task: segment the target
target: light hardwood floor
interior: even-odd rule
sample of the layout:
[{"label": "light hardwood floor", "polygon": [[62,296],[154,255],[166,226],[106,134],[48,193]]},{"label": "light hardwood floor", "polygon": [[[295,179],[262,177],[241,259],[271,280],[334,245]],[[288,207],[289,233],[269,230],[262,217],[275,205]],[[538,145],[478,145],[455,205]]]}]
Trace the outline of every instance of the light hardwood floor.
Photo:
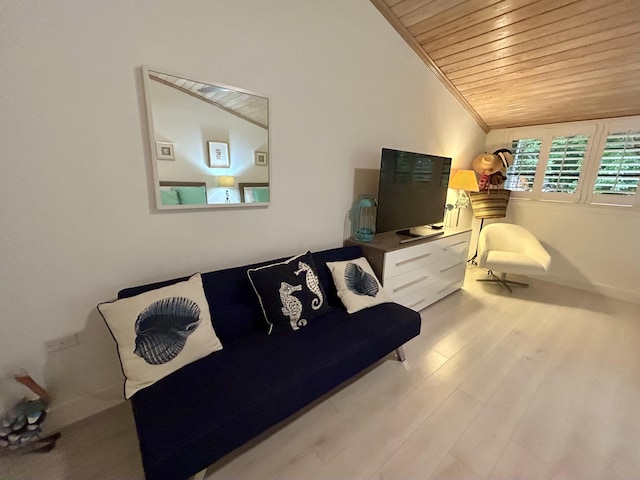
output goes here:
[{"label": "light hardwood floor", "polygon": [[[407,363],[399,363],[391,355],[361,375],[208,469],[206,479],[374,479],[640,479],[640,306],[535,280],[529,288],[517,288],[512,295],[497,285],[476,283],[473,278],[484,273],[471,267],[464,289],[422,311],[422,334],[405,346]],[[129,404],[123,404],[65,429],[56,449],[49,453],[0,458],[0,478],[13,480],[56,479],[143,479],[143,473]]]}]

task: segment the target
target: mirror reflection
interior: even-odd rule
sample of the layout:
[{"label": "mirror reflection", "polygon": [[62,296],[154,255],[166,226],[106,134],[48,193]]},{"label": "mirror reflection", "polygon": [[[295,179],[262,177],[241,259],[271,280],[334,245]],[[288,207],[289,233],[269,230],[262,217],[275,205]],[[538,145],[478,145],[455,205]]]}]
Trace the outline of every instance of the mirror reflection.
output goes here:
[{"label": "mirror reflection", "polygon": [[227,206],[256,206],[270,202],[269,161],[268,99],[234,87],[210,84],[149,69],[143,68],[153,162],[154,183],[157,209],[201,208]]}]

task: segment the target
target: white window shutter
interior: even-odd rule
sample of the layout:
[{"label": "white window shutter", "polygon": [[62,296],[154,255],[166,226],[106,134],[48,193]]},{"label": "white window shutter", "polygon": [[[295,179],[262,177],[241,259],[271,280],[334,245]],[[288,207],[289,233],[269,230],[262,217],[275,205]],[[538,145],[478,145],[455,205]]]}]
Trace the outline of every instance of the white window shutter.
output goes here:
[{"label": "white window shutter", "polygon": [[594,197],[610,195],[621,196],[632,196],[636,194],[640,178],[640,131],[612,132],[607,136],[593,190]]},{"label": "white window shutter", "polygon": [[507,170],[507,179],[505,182],[504,188],[514,191],[518,191],[529,192],[533,190],[534,182],[535,177],[540,155],[540,150],[542,142],[542,138],[521,138],[521,139],[512,139],[511,150],[513,157],[513,163]]},{"label": "white window shutter", "polygon": [[589,135],[581,134],[580,135],[554,136],[552,140],[544,176],[542,188],[542,192],[547,193],[554,193],[575,194],[578,190],[580,176],[589,139]]}]

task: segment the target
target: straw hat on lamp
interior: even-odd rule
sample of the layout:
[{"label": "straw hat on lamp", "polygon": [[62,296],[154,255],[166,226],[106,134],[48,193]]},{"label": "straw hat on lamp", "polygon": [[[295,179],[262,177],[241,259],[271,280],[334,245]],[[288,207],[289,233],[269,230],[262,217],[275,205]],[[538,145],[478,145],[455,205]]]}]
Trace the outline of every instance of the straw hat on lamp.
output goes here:
[{"label": "straw hat on lamp", "polygon": [[503,168],[503,164],[502,159],[497,155],[484,153],[479,155],[473,160],[472,165],[473,169],[478,173],[484,175],[491,175]]}]

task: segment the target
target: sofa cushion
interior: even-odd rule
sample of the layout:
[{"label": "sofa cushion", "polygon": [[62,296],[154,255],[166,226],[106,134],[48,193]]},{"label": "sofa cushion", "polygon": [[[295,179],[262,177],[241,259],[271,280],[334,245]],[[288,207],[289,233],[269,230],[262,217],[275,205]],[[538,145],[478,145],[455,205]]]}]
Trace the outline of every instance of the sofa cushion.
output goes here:
[{"label": "sofa cushion", "polygon": [[102,303],[97,306],[117,344],[121,364],[125,378],[125,397],[129,398],[139,390],[149,386],[173,372],[192,362],[221,349],[222,346],[213,329],[208,304],[204,293],[200,274],[195,274],[190,279],[162,288],[149,291],[133,297]]},{"label": "sofa cushion", "polygon": [[356,259],[339,262],[329,262],[327,265],[331,272],[337,291],[338,296],[349,313],[354,313],[366,308],[383,303],[391,302],[391,300],[384,291],[376,276],[366,258],[362,257]]},{"label": "sofa cushion", "polygon": [[160,190],[161,200],[161,205],[180,205],[180,200],[177,191],[168,189],[170,190]]},{"label": "sofa cushion", "polygon": [[311,253],[307,252],[284,261],[248,269],[247,273],[261,306],[264,317],[269,325],[269,334],[296,330],[307,325],[308,321],[325,313],[328,307],[324,290],[319,280]]},{"label": "sofa cushion", "polygon": [[174,189],[178,194],[179,199],[181,204],[187,205],[196,204],[207,204],[207,196],[206,187],[201,186],[195,187],[188,186],[186,187],[174,187]]}]

